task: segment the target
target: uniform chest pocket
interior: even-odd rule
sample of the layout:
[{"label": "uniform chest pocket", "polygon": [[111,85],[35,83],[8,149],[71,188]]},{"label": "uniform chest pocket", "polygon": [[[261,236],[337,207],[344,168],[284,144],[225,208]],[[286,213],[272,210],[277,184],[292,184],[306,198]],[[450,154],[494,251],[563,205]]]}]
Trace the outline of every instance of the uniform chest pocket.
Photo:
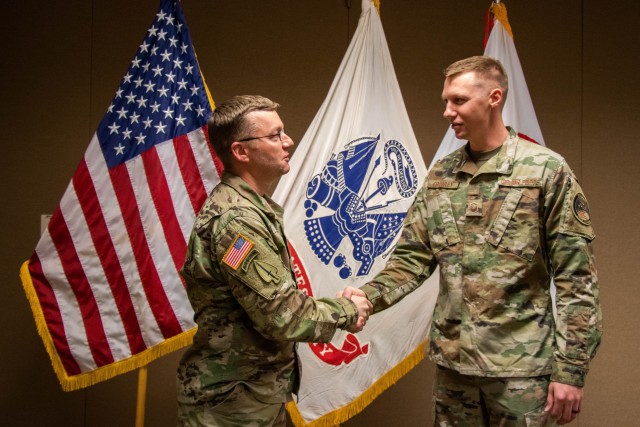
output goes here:
[{"label": "uniform chest pocket", "polygon": [[434,253],[441,251],[445,247],[459,243],[461,241],[451,203],[450,199],[446,191],[442,191],[427,196],[427,205],[428,211],[427,226],[431,247]]},{"label": "uniform chest pocket", "polygon": [[494,246],[500,247],[530,262],[540,246],[539,225],[539,203],[538,199],[539,189],[532,189],[512,188],[507,194],[487,236],[487,241]]}]

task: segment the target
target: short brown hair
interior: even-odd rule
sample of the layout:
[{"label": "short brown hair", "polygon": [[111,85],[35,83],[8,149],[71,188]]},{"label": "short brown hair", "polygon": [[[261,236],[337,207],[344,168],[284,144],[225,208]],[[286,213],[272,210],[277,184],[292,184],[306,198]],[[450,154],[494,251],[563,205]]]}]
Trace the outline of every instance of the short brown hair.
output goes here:
[{"label": "short brown hair", "polygon": [[503,66],[499,60],[488,56],[473,56],[455,62],[447,67],[444,71],[445,78],[449,78],[467,72],[474,72],[479,76],[487,80],[493,80],[503,92],[503,98],[506,99],[508,88],[508,76]]},{"label": "short brown hair", "polygon": [[259,95],[240,95],[217,105],[212,115],[207,124],[210,141],[217,155],[226,169],[231,167],[230,160],[231,156],[230,147],[233,142],[250,136],[249,133],[251,129],[245,118],[248,113],[256,111],[276,111],[280,104],[274,102],[267,98]]}]

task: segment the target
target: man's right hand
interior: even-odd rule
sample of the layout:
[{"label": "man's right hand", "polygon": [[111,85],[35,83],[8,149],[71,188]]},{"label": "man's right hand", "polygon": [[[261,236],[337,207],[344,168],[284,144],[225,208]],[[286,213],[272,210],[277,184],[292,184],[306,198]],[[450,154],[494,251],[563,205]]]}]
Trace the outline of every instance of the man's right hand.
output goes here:
[{"label": "man's right hand", "polygon": [[366,298],[366,294],[360,289],[349,286],[338,292],[336,298],[343,297],[343,296],[347,298],[352,299],[353,294],[354,295]]},{"label": "man's right hand", "polygon": [[352,333],[360,332],[364,327],[369,317],[373,310],[373,306],[368,300],[365,293],[361,289],[350,287],[348,287],[339,292],[337,296],[338,298],[343,296],[353,301],[356,305],[359,314],[357,322],[349,327],[347,330]]}]

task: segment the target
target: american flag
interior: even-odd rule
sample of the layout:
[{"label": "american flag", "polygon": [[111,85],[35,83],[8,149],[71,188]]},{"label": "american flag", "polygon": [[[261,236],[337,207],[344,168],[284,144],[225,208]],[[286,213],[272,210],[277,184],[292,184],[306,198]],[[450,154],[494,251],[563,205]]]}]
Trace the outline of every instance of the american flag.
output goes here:
[{"label": "american flag", "polygon": [[225,263],[236,271],[255,244],[243,236],[244,235],[239,234],[234,242],[224,255],[223,260]]},{"label": "american flag", "polygon": [[63,389],[77,389],[144,365],[155,358],[188,344],[194,328],[193,315],[179,272],[185,256],[188,237],[195,217],[207,195],[219,181],[221,166],[207,142],[206,122],[213,108],[200,72],[179,1],[163,0],[160,9],[139,48],[70,183],[30,259],[23,265],[21,276],[37,325]]}]

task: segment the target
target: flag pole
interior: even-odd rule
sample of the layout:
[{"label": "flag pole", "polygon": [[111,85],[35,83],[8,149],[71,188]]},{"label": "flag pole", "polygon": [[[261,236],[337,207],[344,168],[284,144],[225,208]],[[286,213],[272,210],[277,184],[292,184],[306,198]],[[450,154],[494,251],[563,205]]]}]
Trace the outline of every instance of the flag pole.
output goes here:
[{"label": "flag pole", "polygon": [[147,374],[147,367],[146,365],[138,369],[138,384],[137,393],[136,412],[136,416],[135,427],[144,427],[145,406],[146,396]]}]

